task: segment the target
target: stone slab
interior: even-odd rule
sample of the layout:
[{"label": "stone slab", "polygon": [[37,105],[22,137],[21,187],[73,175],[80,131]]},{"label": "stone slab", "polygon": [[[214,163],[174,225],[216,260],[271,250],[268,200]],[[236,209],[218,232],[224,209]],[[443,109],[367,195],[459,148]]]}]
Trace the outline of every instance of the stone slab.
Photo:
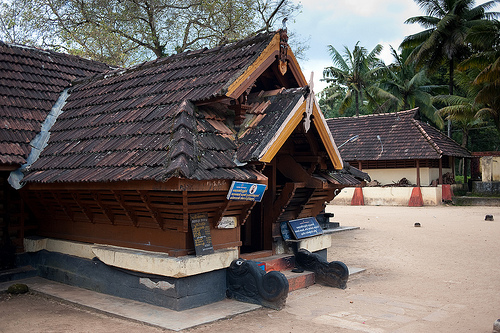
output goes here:
[{"label": "stone slab", "polygon": [[[463,206],[491,206],[496,207],[500,206],[500,198],[494,197],[478,197],[458,196],[454,196],[452,201],[454,205]],[[487,213],[486,211],[485,216]]]}]

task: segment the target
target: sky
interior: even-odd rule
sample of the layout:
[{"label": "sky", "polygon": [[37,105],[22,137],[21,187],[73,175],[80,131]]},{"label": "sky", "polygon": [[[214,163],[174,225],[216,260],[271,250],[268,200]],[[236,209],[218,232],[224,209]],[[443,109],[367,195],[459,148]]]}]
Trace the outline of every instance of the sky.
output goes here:
[{"label": "sky", "polygon": [[[378,44],[382,44],[384,48],[381,57],[387,65],[393,61],[390,51],[390,45],[396,49],[405,37],[423,30],[419,24],[404,24],[405,20],[414,16],[425,15],[413,0],[293,0],[295,4],[301,2],[302,10],[294,19],[289,19],[287,23],[288,30],[297,34],[296,38],[307,39],[310,47],[305,54],[305,59],[298,59],[305,77],[308,81],[312,70],[314,74],[314,91],[318,94],[327,84],[321,81],[323,69],[332,64],[327,45],[331,45],[342,54],[345,46],[352,50],[357,41],[370,52]],[[492,11],[500,11],[498,4]],[[487,1],[476,1],[476,5],[484,3]]]}]

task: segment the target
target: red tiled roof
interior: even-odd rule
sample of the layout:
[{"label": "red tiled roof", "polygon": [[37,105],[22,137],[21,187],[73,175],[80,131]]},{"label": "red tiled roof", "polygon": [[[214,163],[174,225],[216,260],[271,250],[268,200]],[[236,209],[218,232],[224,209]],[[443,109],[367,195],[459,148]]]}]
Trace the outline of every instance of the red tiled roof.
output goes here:
[{"label": "red tiled roof", "polygon": [[238,168],[234,161],[236,147],[233,130],[223,121],[231,111],[224,106],[209,106],[195,107],[193,102],[224,95],[228,87],[260,54],[273,38],[274,33],[267,33],[235,43],[208,50],[191,51],[146,63],[127,70],[117,71],[85,80],[73,88],[61,115],[51,130],[51,136],[47,147],[30,169],[25,181],[32,182],[71,182],[90,181],[94,182],[136,180],[165,180],[171,177],[184,177],[194,179],[257,179],[257,174],[250,169]]},{"label": "red tiled roof", "polygon": [[[328,119],[327,122],[334,139],[339,147],[339,151],[343,159],[347,161],[388,160],[421,159],[440,159],[443,155],[459,157],[470,157],[471,153],[433,127],[419,120],[418,109],[393,113],[380,114],[356,117],[345,117]],[[350,142],[345,142],[357,135],[357,139]]]},{"label": "red tiled roof", "polygon": [[30,150],[29,144],[40,130],[42,124],[62,91],[69,86],[73,80],[104,71],[110,69],[107,65],[87,60],[74,56],[39,49],[8,44],[0,42],[0,164],[16,167],[25,163]]}]

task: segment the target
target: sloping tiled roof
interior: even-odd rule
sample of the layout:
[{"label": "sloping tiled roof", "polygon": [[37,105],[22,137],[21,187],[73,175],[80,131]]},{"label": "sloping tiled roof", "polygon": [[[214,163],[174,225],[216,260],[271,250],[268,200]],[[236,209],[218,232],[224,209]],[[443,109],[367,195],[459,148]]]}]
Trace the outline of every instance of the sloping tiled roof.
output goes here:
[{"label": "sloping tiled roof", "polygon": [[[459,157],[471,157],[470,153],[438,130],[419,120],[418,109],[399,112],[355,117],[345,117],[328,119],[327,122],[342,157],[347,161],[423,159],[440,159],[443,155]],[[358,137],[350,142],[346,141],[356,136]]]},{"label": "sloping tiled roof", "polygon": [[40,131],[41,125],[62,91],[70,85],[71,81],[108,70],[108,66],[104,64],[87,60],[74,56],[28,47],[19,46],[0,42],[0,165],[11,165],[15,167],[25,163],[30,150],[29,144],[36,134]]},{"label": "sloping tiled roof", "polygon": [[272,32],[213,49],[188,52],[143,64],[128,70],[111,73],[82,82],[73,88],[61,115],[51,130],[52,134],[47,147],[30,169],[25,182],[71,182],[90,181],[95,182],[129,180],[165,180],[174,176],[194,179],[257,179],[257,173],[249,168],[238,168],[234,158],[237,146],[234,141],[234,132],[225,122],[227,113],[231,111],[221,104],[196,108],[193,102],[224,95],[226,89],[261,53],[273,37]]}]

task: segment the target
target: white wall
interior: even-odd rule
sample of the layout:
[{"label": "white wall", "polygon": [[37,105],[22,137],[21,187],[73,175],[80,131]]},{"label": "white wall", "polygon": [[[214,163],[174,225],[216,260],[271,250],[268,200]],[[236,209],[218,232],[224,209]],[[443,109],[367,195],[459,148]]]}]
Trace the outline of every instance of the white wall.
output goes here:
[{"label": "white wall", "polygon": [[[380,185],[390,185],[399,182],[402,178],[406,178],[413,184],[417,184],[417,175],[416,168],[401,168],[397,169],[364,169],[361,171],[368,173],[372,180],[376,180],[382,184]],[[421,186],[426,186],[431,184],[433,180],[439,179],[439,168],[420,168],[420,180]],[[452,171],[451,168],[443,168],[443,174],[447,173]]]},{"label": "white wall", "polygon": [[496,156],[486,156],[480,158],[480,162],[482,177],[482,182],[500,181],[500,157]]},{"label": "white wall", "polygon": [[[414,187],[362,187],[364,202],[365,205],[379,206],[377,205],[402,206],[408,206],[409,201],[413,188]],[[440,205],[442,201],[442,189],[440,185],[436,187],[421,187],[422,198],[424,202],[424,206]],[[330,203],[336,205],[350,205],[354,192],[354,188],[350,187],[342,190]]]}]

